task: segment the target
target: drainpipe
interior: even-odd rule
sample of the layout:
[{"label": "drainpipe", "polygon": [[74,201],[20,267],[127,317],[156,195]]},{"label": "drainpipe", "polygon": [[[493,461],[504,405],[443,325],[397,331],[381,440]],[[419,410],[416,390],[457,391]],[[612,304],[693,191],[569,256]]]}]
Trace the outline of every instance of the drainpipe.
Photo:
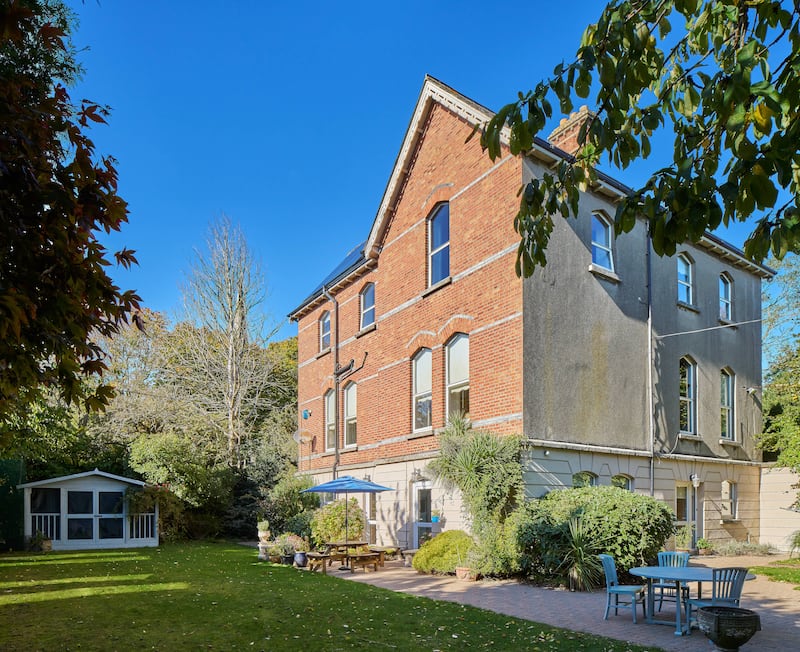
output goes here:
[{"label": "drainpipe", "polygon": [[338,468],[340,461],[339,438],[339,386],[340,382],[339,365],[339,339],[338,302],[335,297],[328,292],[327,288],[323,284],[322,291],[323,295],[333,304],[333,322],[334,336],[332,344],[333,350],[333,359],[334,367],[333,371],[334,383],[334,423],[335,439],[333,473],[333,479],[338,478]]},{"label": "drainpipe", "polygon": [[652,262],[651,258],[652,253],[650,228],[648,224],[646,243],[647,301],[647,337],[648,359],[648,398],[649,432],[650,474],[650,496],[654,496],[655,427],[653,377],[654,353],[652,314]]}]

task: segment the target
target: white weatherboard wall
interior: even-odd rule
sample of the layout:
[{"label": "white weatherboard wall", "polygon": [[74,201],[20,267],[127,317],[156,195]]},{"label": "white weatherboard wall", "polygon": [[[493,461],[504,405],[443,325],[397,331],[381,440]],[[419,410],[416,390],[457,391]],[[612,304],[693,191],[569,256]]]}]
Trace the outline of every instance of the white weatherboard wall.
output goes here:
[{"label": "white weatherboard wall", "polygon": [[158,545],[158,507],[153,513],[129,514],[125,494],[126,490],[144,486],[144,482],[95,470],[87,472],[18,485],[19,489],[24,489],[24,532],[26,537],[30,537],[38,531],[50,539],[54,550],[101,549],[135,547],[152,547]]},{"label": "white weatherboard wall", "polygon": [[798,490],[796,486],[800,481],[798,475],[785,468],[767,467],[762,470],[760,499],[761,505],[761,534],[760,543],[770,545],[780,550],[786,551],[790,549],[789,539],[794,532],[800,531],[800,512],[794,511],[793,504],[797,498]]}]

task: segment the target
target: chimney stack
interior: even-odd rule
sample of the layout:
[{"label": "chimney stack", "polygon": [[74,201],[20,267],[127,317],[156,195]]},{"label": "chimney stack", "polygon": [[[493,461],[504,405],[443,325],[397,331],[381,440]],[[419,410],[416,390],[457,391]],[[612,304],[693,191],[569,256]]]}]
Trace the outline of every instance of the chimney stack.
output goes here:
[{"label": "chimney stack", "polygon": [[568,118],[563,118],[557,128],[549,135],[548,140],[551,144],[570,155],[575,155],[579,148],[578,139],[578,134],[581,126],[587,121],[595,118],[596,114],[590,111],[586,105],[582,105],[577,112],[573,112]]}]

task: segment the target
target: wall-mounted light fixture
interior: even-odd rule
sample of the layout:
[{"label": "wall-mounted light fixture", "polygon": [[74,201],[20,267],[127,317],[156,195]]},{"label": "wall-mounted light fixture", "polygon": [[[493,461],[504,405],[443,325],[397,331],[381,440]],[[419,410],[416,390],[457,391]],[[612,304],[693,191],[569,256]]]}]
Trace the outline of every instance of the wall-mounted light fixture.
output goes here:
[{"label": "wall-mounted light fixture", "polygon": [[312,412],[311,410],[305,409],[304,409],[302,413],[302,417],[305,421],[306,420],[311,416]]},{"label": "wall-mounted light fixture", "polygon": [[691,474],[689,478],[691,480],[692,484],[695,489],[699,488],[700,484],[701,484],[699,476],[696,474]]},{"label": "wall-mounted light fixture", "polygon": [[422,481],[423,478],[421,473],[419,469],[415,468],[412,473],[411,478],[412,482],[418,482]]}]

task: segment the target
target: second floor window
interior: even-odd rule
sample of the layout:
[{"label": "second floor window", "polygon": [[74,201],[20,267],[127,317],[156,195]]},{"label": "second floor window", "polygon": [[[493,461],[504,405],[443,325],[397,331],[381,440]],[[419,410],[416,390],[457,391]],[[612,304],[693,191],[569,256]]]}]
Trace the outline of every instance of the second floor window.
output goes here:
[{"label": "second floor window", "polygon": [[355,446],[357,442],[357,384],[351,383],[344,389],[344,411],[345,433],[345,446]]},{"label": "second floor window", "polygon": [[319,322],[320,351],[324,351],[330,348],[331,342],[331,334],[330,313],[327,311],[321,315]]},{"label": "second floor window", "polygon": [[360,329],[363,329],[375,322],[375,287],[373,283],[369,283],[365,285],[360,294],[360,308],[361,312]]},{"label": "second floor window", "polygon": [[722,370],[720,374],[720,384],[721,388],[720,397],[720,436],[721,438],[733,441],[735,437],[734,404],[734,388],[735,386],[733,374],[726,370]]},{"label": "second floor window", "polygon": [[684,255],[679,255],[677,261],[678,301],[689,305],[693,305],[693,263]]},{"label": "second floor window", "polygon": [[721,320],[732,321],[732,284],[729,278],[725,274],[721,274],[719,281],[719,316]]},{"label": "second floor window", "polygon": [[326,450],[333,450],[336,446],[335,404],[335,393],[331,390],[326,393],[324,398],[325,408],[325,446]]},{"label": "second floor window", "polygon": [[418,430],[430,428],[432,424],[431,408],[432,404],[432,355],[430,349],[422,349],[413,359],[413,404],[414,422],[413,429]]},{"label": "second floor window", "polygon": [[452,338],[447,345],[446,350],[447,359],[446,370],[447,396],[447,414],[460,413],[464,415],[469,415],[469,337],[463,333]]},{"label": "second floor window", "polygon": [[612,228],[609,222],[599,215],[592,215],[591,241],[592,263],[613,272],[612,235]]},{"label": "second floor window", "polygon": [[429,246],[429,258],[428,262],[429,274],[429,286],[432,286],[450,276],[450,254],[449,247],[450,239],[449,216],[449,203],[444,203],[437,207],[429,220],[429,232],[428,236]]},{"label": "second floor window", "polygon": [[679,429],[681,433],[696,434],[696,368],[694,363],[688,358],[681,358],[680,363],[679,400],[680,404],[679,409]]}]

